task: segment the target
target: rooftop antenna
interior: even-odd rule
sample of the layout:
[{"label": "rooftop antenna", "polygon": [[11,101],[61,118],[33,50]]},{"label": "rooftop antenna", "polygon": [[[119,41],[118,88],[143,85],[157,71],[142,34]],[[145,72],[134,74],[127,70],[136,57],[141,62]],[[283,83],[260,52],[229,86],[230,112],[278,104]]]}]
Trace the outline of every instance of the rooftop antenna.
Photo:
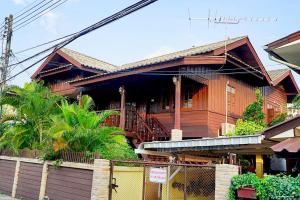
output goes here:
[{"label": "rooftop antenna", "polygon": [[190,27],[190,31],[191,31],[192,23],[192,21],[207,21],[208,26],[208,30],[210,28],[210,24],[219,25],[225,25],[225,49],[226,47],[226,40],[230,38],[229,37],[227,34],[228,25],[235,25],[246,22],[255,23],[264,23],[277,22],[278,20],[277,18],[271,17],[244,17],[224,16],[219,16],[217,15],[217,11],[215,11],[215,14],[212,18],[211,14],[211,10],[208,10],[208,17],[199,17],[197,18],[191,17],[190,10],[188,9]]},{"label": "rooftop antenna", "polygon": [[243,22],[258,23],[262,23],[277,22],[278,20],[277,18],[271,17],[243,17],[225,16],[219,16],[217,15],[217,11],[215,11],[215,16],[213,17],[211,17],[211,12],[209,9],[208,13],[208,17],[203,17],[197,18],[191,17],[190,10],[188,9],[189,18],[188,18],[190,22],[190,26],[192,25],[192,21],[207,21],[208,23],[208,29],[210,23],[217,24],[233,24],[233,25],[242,23]]}]

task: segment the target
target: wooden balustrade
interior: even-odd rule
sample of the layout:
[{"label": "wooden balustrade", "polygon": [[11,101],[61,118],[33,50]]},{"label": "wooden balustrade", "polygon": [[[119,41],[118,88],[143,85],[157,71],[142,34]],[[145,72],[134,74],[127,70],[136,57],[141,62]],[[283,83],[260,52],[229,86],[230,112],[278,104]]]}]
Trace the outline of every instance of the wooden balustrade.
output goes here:
[{"label": "wooden balustrade", "polygon": [[[158,119],[152,116],[147,117],[143,117],[137,112],[135,110],[127,109],[125,115],[125,131],[138,140],[137,142],[138,144],[142,142],[161,141],[168,140],[169,138],[169,131],[160,123]],[[113,115],[109,117],[108,117],[104,123],[101,125],[108,126],[114,126],[118,127],[120,122],[120,115]]]},{"label": "wooden balustrade", "polygon": [[74,89],[76,88],[72,86],[67,82],[61,82],[59,83],[54,83],[50,85],[51,91],[53,92],[57,92],[67,90]]}]

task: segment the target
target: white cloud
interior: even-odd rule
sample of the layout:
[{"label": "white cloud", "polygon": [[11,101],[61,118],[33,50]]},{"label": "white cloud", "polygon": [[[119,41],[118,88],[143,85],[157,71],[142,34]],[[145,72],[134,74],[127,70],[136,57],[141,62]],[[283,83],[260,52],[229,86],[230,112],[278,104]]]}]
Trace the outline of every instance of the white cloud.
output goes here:
[{"label": "white cloud", "polygon": [[159,56],[174,52],[174,49],[168,46],[163,46],[161,47],[152,53],[147,56],[146,57],[146,58],[150,58]]},{"label": "white cloud", "polygon": [[57,14],[53,12],[47,12],[49,13],[45,13],[42,17],[41,20],[41,24],[47,31],[52,33],[55,34],[57,33],[56,26],[59,18],[58,14]]},{"label": "white cloud", "polygon": [[14,4],[15,3],[17,5],[25,5],[27,2],[27,0],[12,0]]}]

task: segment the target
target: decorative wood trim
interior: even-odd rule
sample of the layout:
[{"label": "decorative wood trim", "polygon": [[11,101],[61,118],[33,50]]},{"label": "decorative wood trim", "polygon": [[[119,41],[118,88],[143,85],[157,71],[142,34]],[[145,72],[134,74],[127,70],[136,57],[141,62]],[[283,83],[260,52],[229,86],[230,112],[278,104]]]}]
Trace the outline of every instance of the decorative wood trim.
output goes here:
[{"label": "decorative wood trim", "polygon": [[81,86],[98,82],[124,77],[136,74],[163,69],[168,68],[184,65],[188,63],[192,63],[196,65],[201,64],[223,64],[224,62],[224,57],[216,56],[200,56],[196,57],[187,57],[187,59],[183,58],[178,59],[173,61],[151,65],[149,66],[145,66],[137,68],[133,68],[132,70],[128,70],[125,72],[121,70],[113,73],[109,73],[105,74],[97,75],[87,78],[71,82],[72,85],[77,86]]},{"label": "decorative wood trim", "polygon": [[296,40],[300,39],[300,31],[296,31],[298,32],[295,32],[289,35],[274,41],[266,45],[269,51],[270,50],[271,50],[279,47],[292,42],[296,41]]}]

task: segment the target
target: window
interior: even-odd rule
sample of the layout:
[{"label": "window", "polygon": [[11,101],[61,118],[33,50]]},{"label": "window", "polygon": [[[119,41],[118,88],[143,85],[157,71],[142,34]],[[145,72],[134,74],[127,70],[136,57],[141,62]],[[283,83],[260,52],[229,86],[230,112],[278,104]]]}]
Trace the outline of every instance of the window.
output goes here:
[{"label": "window", "polygon": [[184,89],[183,94],[183,107],[186,108],[192,108],[192,99],[194,91],[192,87],[188,87]]},{"label": "window", "polygon": [[235,94],[235,88],[232,86],[228,85],[227,88],[227,92],[230,93]]}]

